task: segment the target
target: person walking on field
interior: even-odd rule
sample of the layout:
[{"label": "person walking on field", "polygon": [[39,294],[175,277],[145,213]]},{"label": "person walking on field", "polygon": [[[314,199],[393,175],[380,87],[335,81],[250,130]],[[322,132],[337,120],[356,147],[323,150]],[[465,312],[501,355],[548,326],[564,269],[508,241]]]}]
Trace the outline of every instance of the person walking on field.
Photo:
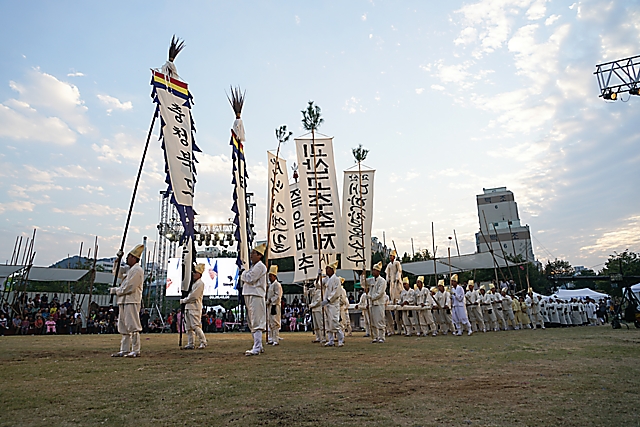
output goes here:
[{"label": "person walking on field", "polygon": [[339,320],[340,312],[340,292],[341,284],[340,279],[335,273],[338,266],[338,260],[326,266],[326,277],[322,279],[322,284],[326,286],[326,290],[322,304],[326,311],[327,329],[327,342],[324,347],[331,347],[335,345],[334,340],[336,337],[338,340],[338,347],[344,346],[344,333]]},{"label": "person walking on field", "polygon": [[266,244],[261,244],[252,250],[250,256],[252,265],[249,270],[242,273],[241,278],[243,284],[242,291],[247,309],[248,325],[253,337],[253,347],[245,352],[245,356],[253,356],[258,355],[263,352],[262,337],[262,333],[266,327],[266,310],[265,299],[267,284],[267,269],[263,261],[264,255],[266,248]]},{"label": "person walking on field", "polygon": [[[122,335],[121,342],[120,351],[111,355],[114,357],[139,357],[141,346],[139,335],[142,329],[139,315],[143,288],[144,272],[139,263],[140,258],[144,249],[143,245],[139,244],[129,252],[126,261],[126,266],[119,269],[118,277],[122,279],[121,286],[110,288],[110,294],[116,295],[119,309],[118,318],[118,332]],[[116,268],[114,265],[114,275]]]},{"label": "person walking on field", "polygon": [[194,335],[197,335],[199,342],[199,349],[204,349],[207,345],[207,340],[202,328],[202,304],[204,288],[204,283],[201,279],[205,269],[205,264],[200,263],[196,265],[192,274],[194,282],[191,291],[187,297],[180,300],[180,304],[185,304],[185,317],[188,343],[183,349],[195,349],[195,343]]},{"label": "person walking on field", "polygon": [[372,267],[372,278],[368,279],[368,287],[370,291],[369,296],[370,300],[371,324],[372,343],[385,343],[385,330],[386,326],[385,321],[385,307],[387,295],[386,294],[386,280],[379,275],[382,268],[382,263],[379,262]]},{"label": "person walking on field", "polygon": [[283,293],[281,284],[277,281],[278,265],[270,265],[268,276],[269,281],[266,298],[267,305],[267,309],[269,312],[269,335],[267,338],[267,344],[274,345],[279,345],[279,331],[281,327],[281,302]]},{"label": "person walking on field", "polygon": [[454,274],[451,278],[452,292],[453,290],[452,301],[452,309],[455,315],[453,316],[456,320],[456,324],[455,324],[458,336],[462,335],[462,327],[464,326],[467,330],[467,335],[472,335],[472,328],[467,315],[465,304],[465,291],[458,283],[458,275]]},{"label": "person walking on field", "polygon": [[[385,276],[389,286],[389,290],[390,304],[395,305],[399,304],[400,299],[400,295],[403,289],[402,278],[402,267],[400,261],[397,260],[397,254],[395,250],[392,250],[390,256],[390,261],[385,270]],[[396,334],[401,334],[403,323],[401,310],[395,310],[394,314],[395,329],[392,322],[391,327],[392,331]]]}]

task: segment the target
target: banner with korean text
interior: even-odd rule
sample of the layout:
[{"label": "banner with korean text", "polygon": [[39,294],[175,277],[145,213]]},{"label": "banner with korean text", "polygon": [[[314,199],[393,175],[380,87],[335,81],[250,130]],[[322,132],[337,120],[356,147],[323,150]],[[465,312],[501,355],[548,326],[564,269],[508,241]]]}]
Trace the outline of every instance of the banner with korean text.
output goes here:
[{"label": "banner with korean text", "polygon": [[359,172],[357,164],[344,172],[342,216],[344,236],[343,235],[343,249],[341,257],[341,265],[343,269],[362,270],[371,268],[371,236],[373,212],[374,178],[375,170],[362,166]]},{"label": "banner with korean text", "polygon": [[[269,252],[268,259],[276,259],[295,256],[295,249],[292,208],[286,161],[279,157],[276,163],[276,156],[268,151],[268,197],[269,203],[268,210],[271,214],[271,222],[268,228],[270,232],[268,246]],[[273,202],[273,206],[271,206],[272,198],[272,194],[274,195]]]}]

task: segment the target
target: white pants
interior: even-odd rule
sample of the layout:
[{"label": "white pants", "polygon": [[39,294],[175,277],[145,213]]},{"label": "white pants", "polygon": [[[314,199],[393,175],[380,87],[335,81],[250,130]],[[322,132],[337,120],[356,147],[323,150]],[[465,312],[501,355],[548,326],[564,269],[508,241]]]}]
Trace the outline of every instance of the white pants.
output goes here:
[{"label": "white pants", "polygon": [[140,312],[140,303],[134,304],[119,304],[118,325],[118,332],[122,335],[120,351],[123,352],[133,352],[140,353],[140,344],[139,333],[142,329],[139,312]]},{"label": "white pants", "polygon": [[[267,308],[269,311],[269,333],[268,342],[278,342],[279,332],[281,325],[281,307],[280,303],[275,305],[268,305]],[[275,307],[276,314],[274,315],[271,314],[272,307]]]},{"label": "white pants", "polygon": [[382,305],[373,305],[370,307],[371,315],[371,333],[374,338],[384,339],[385,329],[385,307]]},{"label": "white pants", "polygon": [[245,295],[244,298],[247,309],[248,325],[252,333],[256,331],[264,331],[266,328],[266,306],[264,297],[249,295]]},{"label": "white pants", "polygon": [[205,335],[202,330],[201,325],[201,313],[197,310],[193,310],[187,309],[185,318],[186,324],[188,344],[186,345],[193,346],[195,341],[194,334],[198,337],[200,344],[204,343],[206,346],[207,342]]},{"label": "white pants", "polygon": [[429,333],[437,332],[437,328],[434,321],[431,309],[424,309],[416,311],[418,321],[422,334],[425,335]]}]

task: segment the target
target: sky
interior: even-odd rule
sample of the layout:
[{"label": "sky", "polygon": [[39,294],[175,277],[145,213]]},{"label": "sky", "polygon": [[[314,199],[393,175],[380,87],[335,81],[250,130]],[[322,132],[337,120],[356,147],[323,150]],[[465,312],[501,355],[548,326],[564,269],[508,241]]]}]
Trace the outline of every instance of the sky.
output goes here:
[{"label": "sky", "polygon": [[[557,258],[598,270],[613,251],[640,251],[640,124],[640,97],[611,103],[600,99],[594,74],[595,64],[640,54],[640,1],[481,0],[477,1],[354,1],[311,2],[282,1],[242,2],[2,2],[0,18],[1,53],[0,89],[0,262],[10,259],[17,235],[28,237],[36,227],[36,265],[49,265],[92,244],[98,235],[100,257],[114,256],[119,246],[137,170],[154,109],[150,96],[150,69],[163,66],[172,34],[184,39],[187,46],[174,62],[194,97],[193,115],[200,149],[195,205],[201,222],[227,222],[231,217],[231,169],[229,133],[234,117],[226,97],[231,84],[247,91],[243,116],[250,190],[256,194],[256,228],[260,239],[266,235],[266,151],[277,147],[274,130],[284,124],[297,136],[303,134],[300,111],[312,100],[321,107],[325,121],[319,131],[333,137],[337,170],[341,171],[353,165],[351,149],[361,144],[370,151],[365,163],[376,170],[373,235],[395,242],[400,252],[431,247],[431,221],[435,224],[436,244],[444,249],[455,228],[462,253],[473,253],[479,224],[475,196],[487,188],[505,186],[514,192],[522,222],[531,226],[535,256],[542,262]],[[126,246],[131,247],[147,236],[151,244],[158,239],[159,191],[164,190],[163,161],[156,125],[140,184]],[[287,162],[296,161],[293,142],[282,147]]]}]

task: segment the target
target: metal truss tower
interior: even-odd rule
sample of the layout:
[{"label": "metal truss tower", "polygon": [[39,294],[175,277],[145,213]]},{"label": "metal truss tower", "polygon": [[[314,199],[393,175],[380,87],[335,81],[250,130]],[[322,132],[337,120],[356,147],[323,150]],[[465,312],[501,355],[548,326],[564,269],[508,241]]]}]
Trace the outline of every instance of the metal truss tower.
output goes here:
[{"label": "metal truss tower", "polygon": [[599,97],[608,100],[617,100],[621,94],[627,92],[631,95],[640,95],[639,91],[640,87],[640,55],[596,65],[596,71],[594,72],[598,81],[600,92]]}]

